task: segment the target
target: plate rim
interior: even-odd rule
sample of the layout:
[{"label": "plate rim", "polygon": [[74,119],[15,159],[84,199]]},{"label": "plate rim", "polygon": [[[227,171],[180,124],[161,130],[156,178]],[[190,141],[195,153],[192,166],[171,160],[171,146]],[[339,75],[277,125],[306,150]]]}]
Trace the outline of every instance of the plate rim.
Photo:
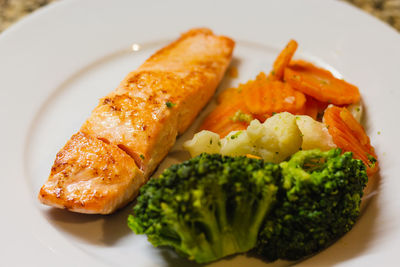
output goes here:
[{"label": "plate rim", "polygon": [[[82,1],[74,0],[70,0],[68,1],[62,1],[56,2],[30,14],[17,23],[8,28],[2,33],[0,35],[0,47],[2,47],[2,44],[7,41],[7,39],[19,34],[25,30],[23,29],[31,24],[31,23],[44,16],[47,16],[47,14],[62,10],[68,6],[72,6],[77,5]],[[391,27],[368,14],[361,11],[356,8],[351,6],[348,3],[338,2],[333,5],[342,6],[341,8],[351,9],[355,12],[359,15],[363,17],[367,20],[373,21],[373,24],[380,24],[376,27],[383,29],[386,33],[391,32],[390,34],[396,34],[396,36],[393,35],[393,41],[400,44],[400,35]],[[49,247],[48,248],[46,244],[42,244],[42,248],[46,251],[37,252],[37,255],[47,255],[50,250],[51,252],[52,258],[57,259],[60,257],[58,250],[66,249],[70,251],[75,251],[77,254],[79,250],[75,250],[70,246],[68,244],[59,249],[57,246]],[[35,234],[31,232],[28,238],[30,238],[36,241],[41,240],[44,242],[54,242],[54,239],[60,236],[61,234],[53,229],[50,231],[54,238],[48,238],[48,240],[43,241],[43,239],[38,238]],[[36,216],[41,213],[36,209],[37,203],[31,203],[28,207],[33,209],[26,214],[29,216]],[[28,193],[29,189],[22,181],[18,180],[13,184],[15,187],[19,187],[23,188],[22,194]],[[7,166],[15,167],[15,162],[8,162],[7,157],[6,159],[3,154],[2,159],[4,158],[3,162],[7,162]],[[311,5],[318,1],[309,0],[304,2]],[[32,253],[28,256],[36,259],[35,253]],[[10,251],[10,255],[15,255],[15,251]],[[11,157],[21,159],[20,155],[14,155],[17,157]],[[20,146],[17,153],[21,153],[21,148]],[[331,4],[337,1],[330,1],[330,5]],[[4,181],[2,181],[1,184],[6,185]],[[89,0],[85,2],[95,2]],[[325,254],[326,250],[320,254]],[[90,258],[86,260],[90,263]],[[6,246],[5,245],[2,241],[2,246]],[[6,110],[1,108],[2,112]],[[65,259],[66,263],[68,262],[68,259]],[[10,224],[4,226],[10,226]],[[15,229],[11,230],[15,232]],[[99,263],[96,261],[97,265]],[[390,29],[390,31],[386,30]],[[20,217],[17,219],[21,219]],[[319,257],[320,255],[316,256]]]}]

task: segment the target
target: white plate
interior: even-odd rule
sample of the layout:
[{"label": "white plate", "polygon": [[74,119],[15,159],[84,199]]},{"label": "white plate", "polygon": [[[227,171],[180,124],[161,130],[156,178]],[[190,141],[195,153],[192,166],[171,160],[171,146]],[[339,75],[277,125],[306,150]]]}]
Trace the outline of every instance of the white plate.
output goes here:
[{"label": "white plate", "polygon": [[[0,163],[1,161],[0,200],[2,213],[0,223],[0,260],[4,266],[126,266],[167,266],[190,265],[187,261],[177,258],[168,250],[154,249],[143,237],[132,234],[125,223],[130,207],[110,216],[95,216],[76,214],[48,208],[39,204],[36,197],[40,186],[46,179],[57,151],[80,126],[101,97],[116,87],[119,82],[129,71],[134,69],[153,52],[191,27],[204,26],[212,28],[216,33],[230,36],[237,41],[234,64],[239,67],[239,77],[235,80],[226,78],[221,86],[235,85],[255,76],[261,70],[268,71],[276,54],[291,37],[301,44],[297,55],[328,67],[360,88],[367,110],[367,128],[380,160],[382,180],[379,191],[351,232],[334,245],[299,265],[394,265],[398,260],[397,252],[400,245],[400,196],[398,192],[400,167],[397,160],[399,128],[395,114],[400,100],[399,80],[400,60],[400,35],[386,25],[346,4],[336,1],[219,1],[205,0],[193,2],[185,1],[76,0],[59,2],[34,13],[0,35],[0,91],[2,124]],[[239,256],[216,263],[220,265],[252,266],[266,264],[258,260]],[[139,44],[141,48],[137,53],[130,50],[133,43]],[[179,153],[172,153],[170,159],[174,161]],[[189,138],[190,133],[182,138]]]}]

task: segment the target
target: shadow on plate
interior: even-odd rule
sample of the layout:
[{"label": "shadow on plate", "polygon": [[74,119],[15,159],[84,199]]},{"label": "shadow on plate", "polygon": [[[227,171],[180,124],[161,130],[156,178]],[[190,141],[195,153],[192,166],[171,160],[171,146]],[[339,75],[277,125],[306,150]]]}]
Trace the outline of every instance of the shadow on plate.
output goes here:
[{"label": "shadow on plate", "polygon": [[159,254],[164,258],[165,262],[165,266],[172,267],[178,266],[181,267],[198,267],[202,266],[213,267],[221,267],[225,266],[236,267],[250,266],[255,267],[278,267],[289,266],[292,262],[278,260],[274,262],[266,262],[258,258],[250,256],[245,254],[235,255],[228,256],[220,260],[207,264],[199,264],[181,257],[176,254],[172,249],[166,248],[159,248]]},{"label": "shadow on plate", "polygon": [[131,212],[134,203],[131,203],[124,208],[110,215],[95,215],[74,213],[63,210],[51,208],[45,213],[51,223],[59,229],[80,240],[92,244],[110,246],[114,244],[120,239],[132,233],[126,223],[128,216]]},{"label": "shadow on plate", "polygon": [[176,252],[169,248],[163,247],[165,248],[159,248],[159,254],[165,259],[166,265],[166,266],[171,267],[179,266],[180,267],[197,267],[204,266],[206,265],[199,264],[179,256]]}]

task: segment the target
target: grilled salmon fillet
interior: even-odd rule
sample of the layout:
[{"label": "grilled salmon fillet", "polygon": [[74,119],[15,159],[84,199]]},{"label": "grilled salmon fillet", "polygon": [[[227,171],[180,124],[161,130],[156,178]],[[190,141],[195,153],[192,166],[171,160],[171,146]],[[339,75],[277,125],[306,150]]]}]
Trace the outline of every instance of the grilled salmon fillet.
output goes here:
[{"label": "grilled salmon fillet", "polygon": [[115,90],[100,100],[98,105],[81,128],[58,153],[55,160],[48,179],[39,191],[39,200],[44,204],[76,212],[87,213],[109,214],[134,199],[143,185],[174,144],[177,136],[185,131],[214,93],[230,62],[235,42],[226,37],[214,35],[209,29],[193,29],[181,35],[179,39],[158,51],[147,60],[136,70],[128,74]]}]

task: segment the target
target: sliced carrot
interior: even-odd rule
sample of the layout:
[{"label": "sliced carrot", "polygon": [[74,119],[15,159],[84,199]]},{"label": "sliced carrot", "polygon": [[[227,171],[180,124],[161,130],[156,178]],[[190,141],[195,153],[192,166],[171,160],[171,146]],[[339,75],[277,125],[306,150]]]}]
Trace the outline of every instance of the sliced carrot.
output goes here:
[{"label": "sliced carrot", "polygon": [[233,119],[236,113],[240,111],[244,113],[248,113],[245,106],[240,103],[234,104],[226,102],[217,106],[204,120],[201,126],[200,125],[200,130],[208,130],[216,133],[223,137],[230,133],[231,131],[238,130],[242,130],[246,129],[250,122],[245,121],[235,120]]},{"label": "sliced carrot", "polygon": [[359,140],[362,145],[366,145],[370,146],[370,142],[369,138],[366,134],[362,126],[353,116],[347,109],[343,109],[343,110],[340,114],[341,118],[352,131],[355,135],[355,137]]},{"label": "sliced carrot", "polygon": [[370,144],[370,140],[361,124],[358,123],[347,109],[335,106],[333,106],[326,109],[324,115],[324,123],[328,126],[328,130],[332,137],[335,144],[344,151],[352,151],[354,158],[362,160],[367,168],[367,174],[370,176],[376,173],[379,168],[377,158],[374,149]]},{"label": "sliced carrot", "polygon": [[264,114],[253,114],[254,119],[257,119],[258,120],[262,123],[274,114],[272,113],[266,113]]},{"label": "sliced carrot", "polygon": [[317,100],[312,97],[306,95],[306,102],[304,106],[304,109],[298,113],[296,114],[299,115],[307,115],[311,117],[315,120],[321,120],[323,112],[326,108],[329,105],[326,103],[324,103]]},{"label": "sliced carrot", "polygon": [[330,103],[337,105],[342,105],[355,103],[360,100],[360,94],[357,87],[343,80],[334,77],[331,72],[321,68],[319,68],[308,62],[300,60],[290,62],[292,63],[284,70],[284,80],[288,82],[294,88],[302,92],[307,95],[311,96],[320,101]]},{"label": "sliced carrot", "polygon": [[317,119],[318,113],[318,107],[317,103],[315,99],[309,96],[306,96],[306,102],[304,106],[304,109],[297,115],[306,115],[311,117],[315,120]]},{"label": "sliced carrot", "polygon": [[[314,99],[316,102],[317,108],[319,113],[322,114],[323,114],[326,109],[329,105],[329,103],[325,102],[317,101],[319,100]],[[322,117],[321,118],[322,120]]]},{"label": "sliced carrot", "polygon": [[293,89],[289,84],[278,81],[273,81],[269,80],[265,73],[261,72],[255,80],[251,80],[242,86],[243,96],[247,109],[253,114],[268,114],[276,112],[276,113],[286,111],[293,113],[295,113],[302,110],[306,100],[304,94]]},{"label": "sliced carrot", "polygon": [[243,91],[241,90],[241,86],[237,87],[239,88],[229,88],[220,93],[217,99],[217,102],[218,104],[230,102],[230,103],[241,102],[243,101]]},{"label": "sliced carrot", "polygon": [[285,68],[287,67],[297,49],[298,45],[296,41],[294,40],[290,40],[288,44],[286,46],[280,53],[274,62],[273,66],[273,70],[271,71],[270,76],[272,80],[282,80],[284,73]]},{"label": "sliced carrot", "polygon": [[253,118],[252,114],[249,112],[243,99],[243,92],[240,85],[238,88],[229,88],[224,91],[218,96],[217,101],[218,105],[204,120],[201,126],[200,125],[200,130],[208,130],[214,132],[218,134],[222,137],[224,137],[232,131],[238,130],[242,130],[246,129],[249,124],[248,120],[246,121],[238,119],[235,119],[235,115],[239,112],[243,114],[247,114],[248,117]]},{"label": "sliced carrot", "polygon": [[237,111],[253,119],[257,119],[263,122],[274,113],[287,111],[295,114],[304,109],[304,104],[306,100],[304,94],[295,90],[288,84],[278,81],[272,81],[262,72],[253,80],[249,80],[246,84],[242,84],[237,88],[230,88],[221,93],[217,100],[218,105],[206,118],[203,122],[200,128],[203,130],[208,130],[217,133],[222,137],[226,136],[230,131],[246,129],[249,124],[250,120],[236,120]]},{"label": "sliced carrot", "polygon": [[246,154],[246,157],[248,158],[259,159],[263,159],[261,157],[250,154]]}]

